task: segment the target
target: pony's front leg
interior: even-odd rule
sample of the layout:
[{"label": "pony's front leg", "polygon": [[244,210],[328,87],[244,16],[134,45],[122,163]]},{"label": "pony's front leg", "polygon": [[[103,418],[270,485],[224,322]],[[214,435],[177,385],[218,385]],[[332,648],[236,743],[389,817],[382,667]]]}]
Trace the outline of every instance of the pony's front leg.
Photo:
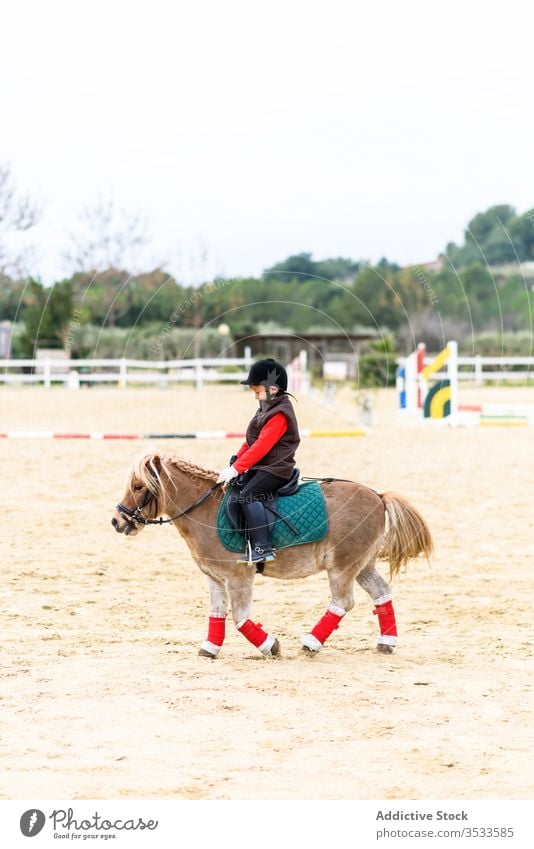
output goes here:
[{"label": "pony's front leg", "polygon": [[392,653],[397,641],[397,630],[390,586],[378,572],[373,565],[367,567],[358,574],[356,579],[362,588],[371,596],[375,605],[374,612],[378,618],[380,633],[377,645],[377,650],[383,653]]},{"label": "pony's front leg", "polygon": [[225,627],[228,603],[228,597],[224,584],[219,582],[207,575],[208,586],[210,595],[210,608],[208,634],[207,639],[203,642],[199,651],[199,656],[215,659],[217,656],[223,644],[225,636]]},{"label": "pony's front leg", "polygon": [[250,576],[243,569],[241,580],[236,576],[227,582],[227,588],[230,598],[233,618],[239,632],[266,656],[276,656],[280,654],[280,646],[277,638],[267,633],[260,623],[253,623],[250,618],[252,607],[252,596],[254,575]]},{"label": "pony's front leg", "polygon": [[338,575],[332,571],[328,574],[332,597],[332,602],[327,611],[310,632],[301,638],[302,646],[305,651],[315,653],[321,650],[326,640],[339,625],[346,613],[354,607],[353,586],[353,571],[348,575],[344,574]]}]

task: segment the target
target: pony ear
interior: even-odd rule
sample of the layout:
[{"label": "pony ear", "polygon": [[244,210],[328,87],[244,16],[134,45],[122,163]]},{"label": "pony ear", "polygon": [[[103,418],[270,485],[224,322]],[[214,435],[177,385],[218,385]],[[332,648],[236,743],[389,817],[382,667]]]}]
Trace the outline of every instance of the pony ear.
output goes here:
[{"label": "pony ear", "polygon": [[161,469],[162,465],[161,458],[159,454],[154,454],[148,458],[147,467],[154,469],[159,473]]}]

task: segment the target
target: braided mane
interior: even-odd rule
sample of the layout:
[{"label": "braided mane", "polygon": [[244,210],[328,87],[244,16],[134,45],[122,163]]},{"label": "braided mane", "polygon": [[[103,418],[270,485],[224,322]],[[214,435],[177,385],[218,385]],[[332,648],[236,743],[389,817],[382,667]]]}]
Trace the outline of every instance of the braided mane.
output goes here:
[{"label": "braided mane", "polygon": [[193,477],[201,478],[206,480],[213,481],[217,479],[219,473],[207,469],[200,465],[176,456],[170,457],[161,457],[162,462],[168,469],[168,466],[173,466],[178,469]]},{"label": "braided mane", "polygon": [[148,453],[139,457],[133,462],[129,474],[128,486],[131,490],[133,477],[137,478],[153,494],[157,496],[161,482],[161,469],[163,468],[176,488],[172,472],[176,469],[185,473],[192,478],[198,478],[213,482],[217,479],[217,473],[202,466],[180,457]]}]

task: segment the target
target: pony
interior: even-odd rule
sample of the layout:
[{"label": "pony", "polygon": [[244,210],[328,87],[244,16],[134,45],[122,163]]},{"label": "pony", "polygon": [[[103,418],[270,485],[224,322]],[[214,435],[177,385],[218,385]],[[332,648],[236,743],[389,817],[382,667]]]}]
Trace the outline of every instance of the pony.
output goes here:
[{"label": "pony", "polygon": [[[320,479],[329,521],[328,533],[322,540],[280,550],[274,560],[264,564],[263,576],[281,579],[304,578],[326,570],[329,582],[332,601],[323,617],[301,640],[305,652],[317,653],[354,605],[354,581],[372,598],[380,630],[376,650],[391,654],[398,639],[390,586],[376,569],[376,560],[383,559],[389,563],[391,580],[410,560],[420,555],[430,557],[434,548],[430,530],[421,515],[407,499],[393,492],[378,493],[360,483],[330,479]],[[123,500],[116,507],[111,522],[116,531],[129,537],[135,536],[148,524],[172,523],[184,539],[196,564],[207,578],[210,600],[210,608],[207,639],[200,646],[199,655],[215,660],[223,644],[228,604],[237,630],[265,656],[276,657],[280,652],[279,640],[251,620],[253,587],[256,571],[254,564],[236,562],[237,554],[225,548],[217,536],[216,518],[223,494],[222,486],[216,483],[217,473],[180,457],[150,452],[134,461],[129,472]]]}]

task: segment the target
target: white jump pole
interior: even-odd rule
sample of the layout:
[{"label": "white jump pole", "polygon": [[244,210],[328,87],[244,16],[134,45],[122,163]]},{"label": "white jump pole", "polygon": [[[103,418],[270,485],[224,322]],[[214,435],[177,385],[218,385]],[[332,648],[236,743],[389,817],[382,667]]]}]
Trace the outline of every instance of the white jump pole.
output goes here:
[{"label": "white jump pole", "polygon": [[458,346],[456,341],[449,341],[447,344],[450,354],[447,363],[448,378],[450,383],[451,398],[450,399],[450,414],[449,423],[455,426],[458,422],[458,415],[459,411],[458,406]]},{"label": "white jump pole", "polygon": [[417,360],[417,354],[414,352],[406,358],[404,369],[405,369],[406,414],[413,415],[418,412],[418,399]]}]

